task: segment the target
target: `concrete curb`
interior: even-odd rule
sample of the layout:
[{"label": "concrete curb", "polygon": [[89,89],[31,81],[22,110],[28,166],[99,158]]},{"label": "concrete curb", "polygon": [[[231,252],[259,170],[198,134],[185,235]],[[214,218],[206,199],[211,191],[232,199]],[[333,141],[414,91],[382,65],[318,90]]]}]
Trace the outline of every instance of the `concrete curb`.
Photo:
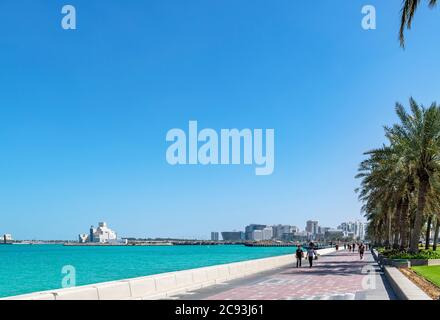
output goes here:
[{"label": "concrete curb", "polygon": [[[259,259],[227,264],[168,273],[96,284],[64,289],[52,290],[5,298],[0,300],[130,300],[152,300],[164,298],[173,295],[221,283],[230,280],[248,276],[278,268],[295,263],[295,256],[291,254],[281,256]],[[335,252],[334,248],[317,250],[318,255],[323,255]]]},{"label": "concrete curb", "polygon": [[388,281],[399,300],[432,300],[428,295],[410,280],[404,275],[400,272],[398,268],[389,266],[383,266],[384,273]]},{"label": "concrete curb", "polygon": [[388,262],[381,258],[377,250],[373,249],[372,254],[374,258],[378,263],[381,268],[384,272],[385,277],[399,300],[432,300],[427,294],[403,274],[399,270],[397,267],[388,265]]}]

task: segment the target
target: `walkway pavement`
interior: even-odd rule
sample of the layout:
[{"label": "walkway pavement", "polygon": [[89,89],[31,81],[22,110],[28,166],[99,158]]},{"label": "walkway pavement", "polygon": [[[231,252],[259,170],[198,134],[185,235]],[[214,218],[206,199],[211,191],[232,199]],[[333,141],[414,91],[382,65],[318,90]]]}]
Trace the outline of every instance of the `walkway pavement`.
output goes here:
[{"label": "walkway pavement", "polygon": [[293,261],[291,266],[275,269],[270,271],[212,286],[191,292],[171,297],[171,299],[202,300],[295,300],[299,299],[312,300],[386,300],[395,299],[395,295],[387,284],[379,267],[374,261],[371,253],[366,252],[364,260],[360,260],[358,253],[353,253],[344,250],[320,257],[319,260],[315,260],[313,269],[308,267],[308,263],[304,259],[302,268],[296,268]]}]

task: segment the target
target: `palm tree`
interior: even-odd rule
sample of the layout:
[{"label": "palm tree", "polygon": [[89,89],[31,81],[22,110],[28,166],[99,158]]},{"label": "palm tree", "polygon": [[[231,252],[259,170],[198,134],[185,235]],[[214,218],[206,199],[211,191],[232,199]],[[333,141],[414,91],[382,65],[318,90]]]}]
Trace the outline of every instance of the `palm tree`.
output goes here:
[{"label": "palm tree", "polygon": [[417,194],[417,209],[415,215],[410,244],[410,252],[418,252],[418,245],[425,215],[425,209],[432,184],[437,174],[440,170],[440,110],[434,102],[427,110],[423,106],[419,106],[412,97],[410,100],[411,114],[407,113],[401,104],[396,104],[396,112],[400,120],[400,124],[385,128],[386,135],[391,144],[399,162],[405,163],[412,167],[418,183]]},{"label": "palm tree", "polygon": [[405,160],[414,164],[416,175],[418,180],[417,201],[417,209],[414,222],[414,227],[410,245],[410,252],[417,252],[419,240],[425,213],[425,208],[434,177],[440,170],[440,111],[439,107],[434,103],[427,109],[419,105],[411,97],[410,104],[412,114],[408,114],[400,103],[396,105],[396,111],[401,123],[387,129],[387,133],[397,147],[401,149],[401,153]]},{"label": "palm tree", "polygon": [[[399,36],[401,46],[403,47],[405,46],[405,42],[404,33],[405,29],[411,29],[413,18],[416,11],[421,1],[422,0],[404,0],[402,7],[401,14],[401,24]],[[429,1],[429,5],[431,8],[435,6],[437,2],[437,0],[426,0]]]},{"label": "palm tree", "polygon": [[440,213],[440,109],[434,102],[428,109],[418,105],[411,97],[410,101],[411,113],[407,113],[401,104],[396,104],[396,110],[400,123],[390,127],[385,127],[385,133],[390,145],[366,153],[369,157],[360,164],[358,178],[362,178],[361,186],[358,190],[360,199],[364,204],[362,209],[370,222],[383,229],[375,233],[381,240],[385,239],[385,244],[389,246],[392,242],[394,247],[407,248],[408,242],[410,252],[417,252],[423,226],[428,219],[427,230],[432,225],[428,217],[435,213]]},{"label": "palm tree", "polygon": [[406,225],[402,222],[407,213],[406,199],[408,188],[405,167],[399,164],[399,160],[394,148],[385,146],[380,149],[373,150],[366,153],[370,157],[362,162],[359,168],[359,174],[355,177],[362,178],[361,186],[357,191],[359,194],[359,199],[365,203],[362,208],[369,220],[377,219],[382,220],[385,227],[385,245],[390,247],[391,243],[395,249],[399,247],[399,241],[402,237],[402,233],[407,232],[401,227]]}]

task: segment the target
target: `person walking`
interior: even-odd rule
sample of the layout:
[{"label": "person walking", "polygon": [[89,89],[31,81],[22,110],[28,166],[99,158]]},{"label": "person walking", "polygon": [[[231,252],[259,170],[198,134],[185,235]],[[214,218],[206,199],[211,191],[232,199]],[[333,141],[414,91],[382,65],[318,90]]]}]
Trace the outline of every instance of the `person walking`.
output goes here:
[{"label": "person walking", "polygon": [[301,245],[298,245],[298,247],[296,251],[296,266],[297,268],[301,267],[302,258],[304,257],[304,252],[301,247]]},{"label": "person walking", "polygon": [[352,252],[356,252],[355,251],[356,244],[354,242],[352,245]]},{"label": "person walking", "polygon": [[359,246],[358,250],[359,250],[360,259],[363,260],[364,253],[365,249],[365,247],[362,242]]},{"label": "person walking", "polygon": [[307,256],[309,263],[309,267],[312,268],[313,266],[313,261],[316,256],[316,252],[314,248],[314,244],[311,242],[307,251]]}]

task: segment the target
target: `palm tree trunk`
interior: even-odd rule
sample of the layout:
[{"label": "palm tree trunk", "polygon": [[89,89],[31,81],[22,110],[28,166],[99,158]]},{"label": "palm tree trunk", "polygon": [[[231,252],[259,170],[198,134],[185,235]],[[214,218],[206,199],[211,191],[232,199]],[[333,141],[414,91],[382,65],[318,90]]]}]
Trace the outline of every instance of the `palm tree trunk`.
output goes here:
[{"label": "palm tree trunk", "polygon": [[431,214],[428,218],[427,222],[427,226],[425,238],[425,250],[427,250],[429,249],[430,241],[431,226],[432,222],[432,216]]},{"label": "palm tree trunk", "polygon": [[440,216],[437,215],[436,220],[435,230],[433,244],[433,250],[434,252],[437,248],[438,239],[440,228]]},{"label": "palm tree trunk", "polygon": [[394,217],[394,226],[393,230],[394,234],[393,243],[393,248],[395,249],[399,248],[399,236],[400,226],[402,203],[402,199],[400,199],[397,204],[396,209],[396,211]]},{"label": "palm tree trunk", "polygon": [[391,210],[388,210],[387,215],[385,218],[385,232],[384,236],[385,240],[385,246],[386,248],[390,248],[392,244],[392,234],[391,223],[391,219],[392,213],[391,215]]},{"label": "palm tree trunk", "polygon": [[429,183],[429,177],[425,174],[419,174],[420,180],[418,194],[417,210],[414,222],[414,227],[412,233],[410,247],[410,253],[416,253],[420,250],[418,248],[421,232],[425,206],[426,204],[426,197],[428,189]]},{"label": "palm tree trunk", "polygon": [[401,215],[401,220],[400,225],[401,229],[400,232],[401,236],[401,240],[400,247],[402,250],[407,249],[408,244],[408,240],[409,220],[408,214],[409,208],[409,198],[405,197],[402,204]]}]

